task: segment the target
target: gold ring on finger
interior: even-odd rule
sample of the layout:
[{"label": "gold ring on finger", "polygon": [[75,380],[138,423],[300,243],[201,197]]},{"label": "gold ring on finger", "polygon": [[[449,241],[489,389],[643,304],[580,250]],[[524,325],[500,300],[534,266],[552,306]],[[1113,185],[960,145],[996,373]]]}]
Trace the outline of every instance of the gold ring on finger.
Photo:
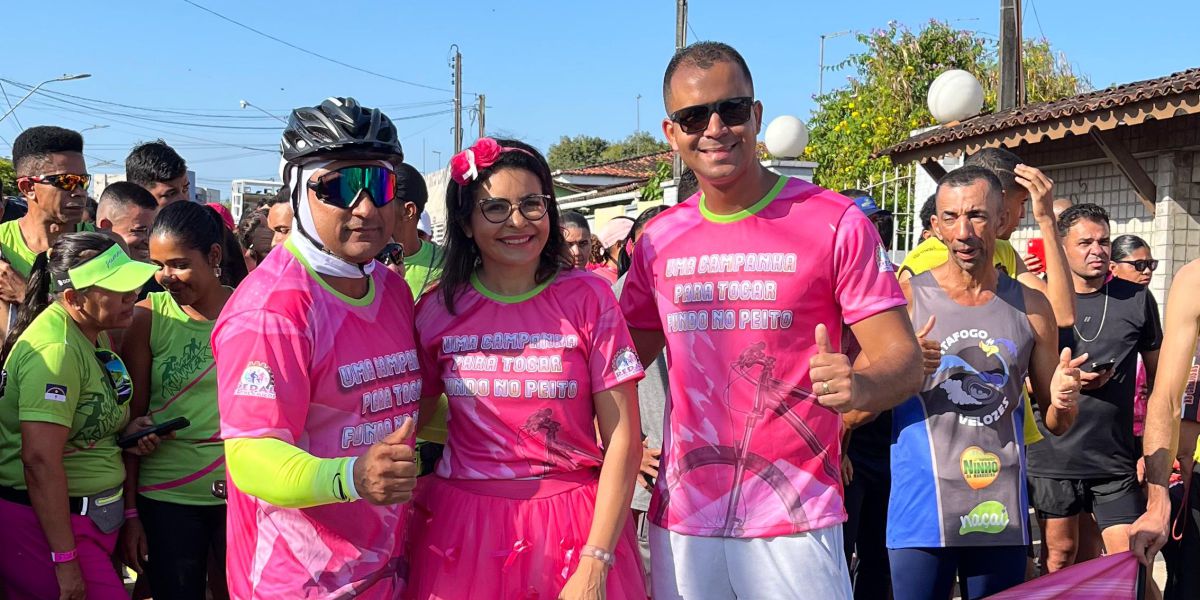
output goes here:
[{"label": "gold ring on finger", "polygon": [[827,381],[822,382],[822,395],[828,395],[832,393],[831,387]]}]

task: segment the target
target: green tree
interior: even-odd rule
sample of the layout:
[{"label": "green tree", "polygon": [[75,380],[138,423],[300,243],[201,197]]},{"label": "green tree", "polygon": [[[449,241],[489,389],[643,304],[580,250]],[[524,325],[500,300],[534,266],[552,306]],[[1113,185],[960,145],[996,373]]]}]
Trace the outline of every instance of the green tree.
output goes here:
[{"label": "green tree", "polygon": [[603,162],[620,160],[669,150],[669,145],[661,139],[654,136],[647,132],[641,131],[633,134],[618,142],[612,143],[602,154],[601,158]]},{"label": "green tree", "polygon": [[0,158],[0,197],[11,196],[17,195],[17,190],[15,180],[15,172],[13,164],[10,160],[6,159]]},{"label": "green tree", "polygon": [[572,137],[564,136],[549,148],[547,159],[552,170],[565,169],[621,160],[669,150],[669,145],[645,131],[632,134],[620,141],[611,141],[592,136],[580,135]]},{"label": "green tree", "polygon": [[[969,31],[957,30],[942,22],[932,21],[918,33],[893,23],[886,29],[857,36],[866,49],[848,58],[841,66],[853,69],[855,74],[846,85],[817,98],[818,105],[809,123],[811,134],[805,157],[818,163],[815,179],[822,186],[832,189],[843,189],[880,177],[893,167],[888,158],[871,159],[869,154],[907,138],[912,131],[937,124],[927,109],[926,99],[930,83],[947,69],[961,69],[974,73],[980,80],[985,92],[984,113],[995,111],[998,72],[996,43]],[[1085,77],[1075,74],[1064,55],[1054,52],[1047,40],[1026,40],[1023,45],[1023,64],[1026,75],[1027,103],[1059,99],[1080,93],[1090,88],[1090,83]]]},{"label": "green tree", "polygon": [[547,155],[547,160],[552,170],[568,169],[596,163],[603,162],[603,153],[611,146],[608,141],[598,137],[582,135],[572,137],[562,136],[557,143],[550,145]]}]

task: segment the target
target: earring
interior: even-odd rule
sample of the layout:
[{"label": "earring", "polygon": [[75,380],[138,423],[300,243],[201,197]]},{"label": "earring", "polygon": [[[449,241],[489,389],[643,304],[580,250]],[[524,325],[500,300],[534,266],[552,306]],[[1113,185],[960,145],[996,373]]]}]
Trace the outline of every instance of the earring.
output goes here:
[{"label": "earring", "polygon": [[222,274],[222,270],[220,266],[216,266],[215,268],[214,266],[214,275],[219,278]]}]

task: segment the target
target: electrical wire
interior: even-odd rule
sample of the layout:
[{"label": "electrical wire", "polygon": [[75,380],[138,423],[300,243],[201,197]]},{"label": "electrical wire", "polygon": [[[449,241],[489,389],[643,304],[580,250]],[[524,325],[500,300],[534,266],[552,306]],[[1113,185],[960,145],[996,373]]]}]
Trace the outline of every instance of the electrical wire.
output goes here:
[{"label": "electrical wire", "polygon": [[190,0],[180,0],[183,2],[232,24],[311,56],[360,72],[398,83],[416,87],[438,91],[453,93],[453,89],[446,89],[397,78],[350,64],[343,61],[326,56],[299,46],[276,37],[224,15]]},{"label": "electrical wire", "polygon": [[24,130],[23,126],[20,122],[18,117],[3,85],[0,85],[0,93],[2,93],[11,113],[11,115],[20,130]]}]

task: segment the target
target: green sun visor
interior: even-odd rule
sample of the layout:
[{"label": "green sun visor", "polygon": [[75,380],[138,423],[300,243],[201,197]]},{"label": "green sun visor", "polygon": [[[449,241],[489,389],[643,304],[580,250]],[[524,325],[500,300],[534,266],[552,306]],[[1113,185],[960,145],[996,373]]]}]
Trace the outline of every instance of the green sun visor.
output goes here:
[{"label": "green sun visor", "polygon": [[156,266],[135,261],[126,254],[119,244],[114,244],[105,251],[80,265],[68,270],[66,274],[59,272],[51,272],[53,292],[60,292],[67,289],[85,289],[93,286],[116,292],[126,293],[139,289],[160,269]]}]

